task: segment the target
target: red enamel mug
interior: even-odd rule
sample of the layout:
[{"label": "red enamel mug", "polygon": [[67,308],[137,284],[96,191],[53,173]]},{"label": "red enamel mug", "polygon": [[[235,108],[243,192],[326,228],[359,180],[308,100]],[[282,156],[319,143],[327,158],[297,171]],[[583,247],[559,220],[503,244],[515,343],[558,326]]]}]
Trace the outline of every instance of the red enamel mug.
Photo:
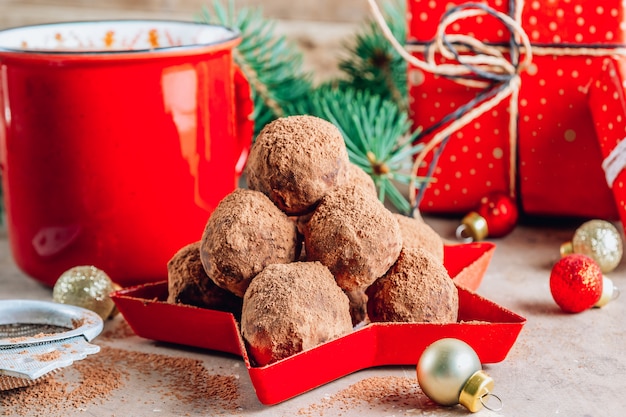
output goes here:
[{"label": "red enamel mug", "polygon": [[167,276],[166,262],[183,246],[200,239],[207,219],[220,200],[237,186],[252,140],[250,87],[232,59],[233,48],[241,41],[239,33],[224,27],[188,22],[131,20],[127,21],[74,22],[22,27],[0,31],[0,165],[10,246],[17,265],[28,275],[50,286],[65,270],[78,265],[93,265],[107,272],[116,283],[123,286],[160,280]]}]

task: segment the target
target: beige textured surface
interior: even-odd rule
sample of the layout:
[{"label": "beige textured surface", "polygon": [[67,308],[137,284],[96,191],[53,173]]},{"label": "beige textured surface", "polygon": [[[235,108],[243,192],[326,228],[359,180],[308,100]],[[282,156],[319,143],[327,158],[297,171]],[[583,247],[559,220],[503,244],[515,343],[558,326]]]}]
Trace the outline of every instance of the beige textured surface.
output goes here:
[{"label": "beige textured surface", "polygon": [[[497,249],[478,293],[527,318],[528,322],[506,360],[501,363],[488,365],[484,368],[496,380],[495,393],[503,400],[504,408],[498,412],[483,410],[477,416],[535,417],[539,416],[622,417],[625,411],[626,369],[626,294],[604,308],[591,310],[575,315],[562,314],[551,298],[548,281],[551,266],[558,258],[559,245],[570,238],[575,228],[574,224],[558,227],[545,225],[519,226],[510,236],[496,241]],[[414,367],[384,367],[357,372],[274,407],[263,406],[258,401],[242,361],[237,357],[158,343],[132,336],[121,340],[96,339],[96,343],[136,352],[149,352],[198,359],[210,370],[238,376],[239,394],[237,416],[399,416],[456,416],[469,414],[459,407],[447,408],[433,406],[420,397],[398,398],[397,402],[389,404],[332,401],[340,391],[372,377],[389,377],[415,378]],[[307,63],[321,78],[332,72],[340,44],[366,14],[365,0],[291,2],[253,0],[236,4],[262,4],[266,16],[280,20],[277,29],[293,39],[307,51]],[[166,18],[190,20],[206,0],[114,0],[97,2],[92,0],[0,0],[0,28],[62,20],[121,18]],[[66,416],[159,416],[200,415],[189,411],[194,405],[182,403],[175,398],[154,394],[152,386],[160,383],[154,374],[155,381],[143,381],[113,392],[103,403],[87,403],[74,410],[67,410]],[[0,228],[0,298],[51,299],[51,290],[42,286],[19,271],[12,260],[5,230]],[[426,219],[443,237],[452,238],[458,220]],[[626,292],[626,261],[608,276]],[[106,323],[106,332],[122,325],[122,317]],[[13,412],[0,406],[0,415],[13,416]],[[230,415],[222,409],[220,415]],[[293,378],[306,378],[305,374]]]},{"label": "beige textured surface", "polygon": [[[477,416],[535,417],[539,416],[622,417],[625,409],[623,394],[626,389],[626,357],[624,348],[626,341],[626,297],[616,300],[602,309],[592,309],[576,315],[562,314],[551,298],[548,285],[551,266],[558,258],[559,245],[570,238],[576,225],[557,227],[537,225],[519,227],[506,238],[495,241],[497,248],[478,293],[527,318],[527,323],[506,359],[501,363],[486,365],[485,369],[495,380],[495,393],[503,400],[504,408],[498,412],[483,410]],[[426,401],[423,396],[401,397],[391,404],[336,400],[337,392],[373,377],[389,377],[414,378],[414,367],[384,367],[357,372],[278,405],[270,407],[262,406],[257,399],[242,361],[236,357],[153,342],[135,336],[120,340],[95,340],[105,346],[113,346],[137,352],[151,352],[200,359],[207,369],[238,376],[239,392],[238,411],[231,415],[225,411],[221,415],[282,417],[295,416],[450,416],[467,415],[461,407],[446,408],[434,406]],[[186,414],[193,404],[183,404],[173,397],[155,396],[150,387],[158,381],[147,381],[114,392],[103,404],[85,404],[79,409],[67,411],[68,416],[110,416],[117,415],[154,416],[201,415],[192,413]],[[0,234],[0,298],[50,299],[51,292],[17,270],[11,258],[5,231]],[[453,220],[430,218],[426,221],[446,238],[452,238],[457,222]],[[609,275],[619,287],[626,288],[626,261]],[[120,325],[120,317],[106,323],[105,331]],[[293,378],[306,378],[305,374]]]}]

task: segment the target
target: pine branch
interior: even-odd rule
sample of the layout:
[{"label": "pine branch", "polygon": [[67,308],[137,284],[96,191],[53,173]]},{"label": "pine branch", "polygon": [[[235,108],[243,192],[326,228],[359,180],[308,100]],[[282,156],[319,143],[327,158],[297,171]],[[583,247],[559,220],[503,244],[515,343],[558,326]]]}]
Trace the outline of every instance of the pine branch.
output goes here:
[{"label": "pine branch", "polygon": [[[343,44],[347,54],[340,62],[339,67],[347,77],[342,83],[357,89],[369,91],[394,101],[401,110],[407,110],[407,64],[394,49],[382,33],[375,21],[369,20],[363,30],[355,35],[353,41]],[[392,32],[397,39],[406,39],[406,6],[404,1],[398,0],[391,0],[383,3],[384,14]]]},{"label": "pine branch", "polygon": [[411,122],[406,112],[400,110],[392,100],[384,98],[367,90],[361,90],[344,85],[335,86],[331,83],[327,83],[314,90],[307,98],[288,108],[289,114],[310,114],[329,121],[339,128],[344,138],[351,161],[360,167],[372,177],[379,191],[379,197],[383,202],[387,199],[400,211],[407,213],[411,210],[410,204],[397,187],[398,182],[406,184],[413,180],[418,184],[428,179],[411,176],[411,159],[423,148],[422,144],[415,145],[414,141],[420,130],[411,131]]},{"label": "pine branch", "polygon": [[233,58],[240,67],[250,83],[254,104],[255,133],[258,133],[263,126],[275,119],[285,115],[284,107],[308,94],[312,87],[311,76],[302,69],[303,54],[284,37],[275,35],[275,22],[264,18],[260,9],[245,8],[235,11],[234,0],[229,0],[226,6],[219,0],[214,0],[210,6],[204,7],[198,20],[206,23],[217,24],[238,29],[242,36],[242,41],[233,53]]},{"label": "pine branch", "polygon": [[[411,123],[406,112],[406,65],[389,44],[373,21],[368,23],[366,29],[355,37],[350,47],[346,47],[347,56],[339,65],[346,77],[313,88],[310,76],[301,69],[302,55],[282,38],[275,36],[274,22],[264,19],[259,11],[246,8],[236,11],[232,0],[225,6],[218,0],[213,0],[212,9],[204,8],[203,21],[237,28],[242,34],[242,42],[235,51],[234,58],[248,78],[252,88],[256,111],[253,115],[257,132],[266,124],[278,117],[301,114],[315,115],[331,122],[338,127],[344,137],[351,161],[361,167],[373,178],[382,201],[388,200],[401,212],[411,211],[410,204],[397,187],[398,183],[420,182],[425,179],[411,177],[411,159],[423,146],[413,144],[418,132],[411,132]],[[404,24],[405,8],[401,0],[392,0],[383,6],[395,36],[402,40],[406,30]]]}]

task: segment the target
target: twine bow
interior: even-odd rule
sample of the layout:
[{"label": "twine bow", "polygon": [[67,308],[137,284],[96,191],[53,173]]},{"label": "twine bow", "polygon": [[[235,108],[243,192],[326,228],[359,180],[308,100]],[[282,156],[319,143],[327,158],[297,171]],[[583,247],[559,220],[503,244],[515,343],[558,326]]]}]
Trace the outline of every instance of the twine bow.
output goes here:
[{"label": "twine bow", "polygon": [[[439,152],[434,156],[427,176],[431,177],[437,162],[438,157],[450,136],[455,132],[490,110],[508,97],[512,97],[509,104],[510,116],[509,123],[510,155],[509,190],[513,198],[515,194],[518,100],[521,83],[520,73],[529,67],[532,61],[532,50],[529,38],[519,22],[522,6],[511,1],[515,19],[484,4],[468,3],[451,8],[443,15],[433,39],[426,47],[423,61],[412,55],[403,47],[393,35],[384,18],[375,0],[368,0],[371,11],[386,38],[404,60],[423,71],[449,78],[460,84],[485,90],[475,98],[435,126],[423,132],[428,133],[443,124],[450,122],[447,126],[434,134],[414,160],[412,171],[416,172],[423,162],[427,154],[440,144]],[[510,51],[511,62],[506,59],[500,49],[485,44],[470,36],[462,34],[447,34],[446,29],[453,23],[459,20],[488,14],[500,21],[511,32]],[[418,195],[414,178],[409,185],[410,200],[414,211],[419,206],[426,184],[421,185]],[[457,61],[451,64],[437,64],[435,58],[439,53],[444,59]],[[457,44],[465,50],[474,54],[461,54],[457,48]],[[523,61],[519,61],[523,49]]]}]

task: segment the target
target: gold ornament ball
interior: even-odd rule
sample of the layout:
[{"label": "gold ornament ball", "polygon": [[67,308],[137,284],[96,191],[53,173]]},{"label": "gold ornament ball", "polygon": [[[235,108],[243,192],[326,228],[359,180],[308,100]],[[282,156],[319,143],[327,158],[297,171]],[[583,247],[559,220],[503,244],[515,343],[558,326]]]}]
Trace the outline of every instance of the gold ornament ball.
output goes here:
[{"label": "gold ornament ball", "polygon": [[571,242],[564,243],[561,248],[561,255],[565,256],[572,253],[576,253],[586,255],[593,259],[599,265],[602,272],[607,273],[615,269],[621,261],[623,254],[623,245],[621,237],[616,227],[608,221],[600,220],[590,220],[581,225],[575,232]]},{"label": "gold ornament ball", "polygon": [[72,305],[85,308],[95,312],[104,319],[111,317],[115,310],[115,305],[109,294],[117,288],[108,275],[103,271],[93,266],[76,266],[64,272],[59,278],[54,286],[52,295],[55,302]]},{"label": "gold ornament ball", "polygon": [[492,391],[494,384],[494,380],[482,370],[480,360],[471,346],[460,340],[452,338],[445,338],[437,341],[426,348],[419,360],[417,367],[417,377],[419,385],[429,398],[439,404],[447,406],[460,404],[474,413],[483,407],[483,399]]}]

